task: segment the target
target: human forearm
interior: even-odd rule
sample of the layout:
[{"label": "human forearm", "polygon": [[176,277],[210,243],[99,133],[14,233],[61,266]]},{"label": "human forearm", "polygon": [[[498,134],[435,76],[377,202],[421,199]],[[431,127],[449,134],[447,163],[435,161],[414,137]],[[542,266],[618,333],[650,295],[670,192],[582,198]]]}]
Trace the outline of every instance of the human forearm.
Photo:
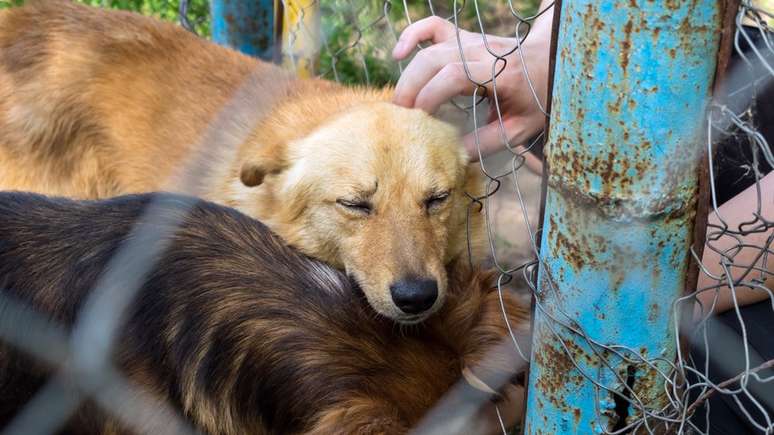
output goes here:
[{"label": "human forearm", "polygon": [[[741,223],[744,230],[749,230],[757,226],[759,222],[752,225],[744,223],[753,221],[758,202],[758,192],[755,185],[747,189],[721,206],[716,214],[713,210],[708,217],[707,241],[702,261],[706,273],[700,273],[697,289],[710,289],[697,295],[704,313],[708,312],[715,301],[713,312],[718,313],[733,308],[736,303],[741,306],[764,300],[770,296],[766,290],[743,285],[734,285],[735,293],[730,290],[728,276],[735,282],[742,278],[746,282],[762,279],[760,270],[765,271],[761,285],[771,289],[774,284],[770,271],[774,268],[774,259],[771,254],[764,257],[765,250],[770,249],[769,240],[773,235],[774,229],[769,228],[743,235],[734,236],[725,232],[723,222],[728,225],[728,231],[739,231]],[[760,180],[760,215],[764,218],[770,220],[774,219],[774,171]],[[758,269],[747,272],[751,266]]]}]

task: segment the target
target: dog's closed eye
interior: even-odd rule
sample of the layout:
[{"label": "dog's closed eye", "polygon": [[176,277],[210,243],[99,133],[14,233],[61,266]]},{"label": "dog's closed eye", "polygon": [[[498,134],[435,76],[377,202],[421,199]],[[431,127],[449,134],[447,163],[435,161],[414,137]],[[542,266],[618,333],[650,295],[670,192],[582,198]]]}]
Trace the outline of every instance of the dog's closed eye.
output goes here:
[{"label": "dog's closed eye", "polygon": [[368,201],[353,199],[346,199],[340,198],[335,201],[339,205],[350,211],[362,214],[367,215],[371,214],[372,210],[372,205]]},{"label": "dog's closed eye", "polygon": [[424,202],[425,206],[428,211],[432,211],[437,208],[441,205],[448,199],[450,195],[450,191],[445,191],[443,192],[435,193],[428,197]]}]

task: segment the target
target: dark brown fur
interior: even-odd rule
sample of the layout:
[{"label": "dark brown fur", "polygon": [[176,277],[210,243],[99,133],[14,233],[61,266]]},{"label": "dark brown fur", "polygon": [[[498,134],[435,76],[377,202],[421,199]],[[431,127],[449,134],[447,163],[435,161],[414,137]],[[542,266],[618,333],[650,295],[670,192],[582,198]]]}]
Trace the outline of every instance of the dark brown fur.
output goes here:
[{"label": "dark brown fur", "polygon": [[[133,227],[146,229],[165,224],[140,217],[150,202],[160,205],[163,216],[172,216],[193,207],[144,282],[117,343],[114,363],[133,381],[170,404],[206,433],[240,434],[249,433],[402,433],[412,426],[459,380],[462,366],[471,366],[482,379],[509,377],[519,358],[511,346],[497,346],[509,338],[500,310],[500,302],[485,273],[464,270],[451,276],[449,300],[442,310],[424,324],[404,329],[374,313],[343,273],[288,248],[263,225],[231,209],[185,197],[169,195],[138,195],[97,202],[50,199],[32,194],[0,193],[0,281],[3,294],[24,302],[62,325],[72,326],[86,297]],[[0,428],[10,420],[50,373],[48,368],[29,360],[13,348],[0,344]],[[73,433],[106,433],[117,423],[88,407],[81,410],[68,424]],[[527,312],[507,291],[503,296],[512,323],[523,340],[527,330]],[[0,314],[6,308],[0,299]],[[500,350],[485,357],[486,351]]]}]

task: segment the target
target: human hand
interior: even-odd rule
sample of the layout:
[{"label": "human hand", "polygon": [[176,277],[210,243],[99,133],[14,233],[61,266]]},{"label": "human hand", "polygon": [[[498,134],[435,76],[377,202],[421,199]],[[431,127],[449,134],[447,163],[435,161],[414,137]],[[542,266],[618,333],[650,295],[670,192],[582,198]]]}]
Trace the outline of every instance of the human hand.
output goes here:
[{"label": "human hand", "polygon": [[[412,24],[403,31],[393,51],[393,57],[398,60],[405,59],[421,41],[430,41],[434,44],[419,51],[403,72],[395,89],[394,102],[400,106],[420,108],[432,114],[445,102],[458,95],[472,95],[476,88],[475,82],[486,88],[486,94],[492,103],[487,124],[478,129],[480,152],[484,156],[502,149],[507,141],[510,145],[521,145],[540,131],[546,122],[544,112],[547,90],[549,53],[552,19],[550,10],[535,21],[529,35],[518,50],[518,39],[486,35],[460,30],[458,43],[457,33],[453,24],[439,17],[429,17]],[[480,158],[475,136],[472,132],[464,138],[464,145],[473,160]],[[502,132],[493,97],[495,84],[498,103],[504,129]],[[494,84],[491,77],[498,72]],[[503,56],[506,61],[498,60],[498,56]],[[464,57],[464,63],[460,53],[460,46]]]}]

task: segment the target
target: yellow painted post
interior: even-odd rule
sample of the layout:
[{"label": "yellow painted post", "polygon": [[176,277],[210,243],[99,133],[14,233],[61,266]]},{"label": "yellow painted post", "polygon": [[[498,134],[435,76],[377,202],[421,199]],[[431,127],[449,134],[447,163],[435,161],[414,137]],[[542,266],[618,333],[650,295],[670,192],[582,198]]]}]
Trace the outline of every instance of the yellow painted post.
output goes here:
[{"label": "yellow painted post", "polygon": [[319,0],[280,0],[283,8],[282,47],[282,62],[285,67],[296,71],[299,77],[306,78],[314,76],[320,51],[321,41],[320,27]]}]

